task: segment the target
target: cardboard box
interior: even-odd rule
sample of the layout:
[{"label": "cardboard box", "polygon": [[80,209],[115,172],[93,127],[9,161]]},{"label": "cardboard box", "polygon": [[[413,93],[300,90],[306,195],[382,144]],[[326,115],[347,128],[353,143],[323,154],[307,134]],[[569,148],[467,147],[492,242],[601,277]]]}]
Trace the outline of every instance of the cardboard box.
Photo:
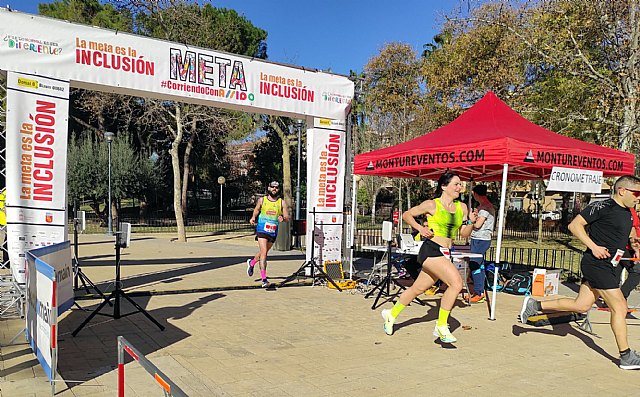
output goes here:
[{"label": "cardboard box", "polygon": [[559,281],[561,270],[556,270],[542,269],[536,268],[533,273],[532,296],[545,296],[554,295],[558,294]]}]

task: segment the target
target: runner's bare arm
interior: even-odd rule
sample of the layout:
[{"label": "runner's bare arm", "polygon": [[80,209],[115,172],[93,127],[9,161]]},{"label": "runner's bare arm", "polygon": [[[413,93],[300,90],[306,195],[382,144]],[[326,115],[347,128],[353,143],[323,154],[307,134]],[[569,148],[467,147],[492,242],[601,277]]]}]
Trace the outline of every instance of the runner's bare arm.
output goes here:
[{"label": "runner's bare arm", "polygon": [[283,215],[281,217],[280,221],[288,221],[290,218],[289,212],[289,208],[287,202],[283,198],[282,203],[282,211]]},{"label": "runner's bare arm", "polygon": [[470,217],[475,217],[473,214],[469,214],[467,205],[463,203],[461,203],[461,204],[463,211],[463,220],[464,220],[463,224],[460,229],[460,236],[464,238],[466,238],[470,236],[473,229],[474,228],[473,224],[467,224],[466,221]]},{"label": "runner's bare arm", "polygon": [[253,211],[253,212],[252,216],[249,222],[251,225],[255,225],[255,221],[260,212],[262,204],[263,198],[264,197],[260,197],[256,202],[256,205]]},{"label": "runner's bare arm", "polygon": [[433,231],[429,228],[424,226],[416,221],[415,217],[421,216],[427,214],[433,214],[435,211],[435,202],[432,200],[426,200],[420,204],[411,208],[403,213],[402,218],[405,222],[409,224],[411,227],[420,232],[421,235],[430,238],[434,236]]},{"label": "runner's bare arm", "polygon": [[[640,256],[640,240],[635,227],[633,227],[630,235],[629,242],[630,246],[634,253],[634,258],[639,258]],[[632,263],[636,264],[640,263],[640,261],[635,261]]]}]

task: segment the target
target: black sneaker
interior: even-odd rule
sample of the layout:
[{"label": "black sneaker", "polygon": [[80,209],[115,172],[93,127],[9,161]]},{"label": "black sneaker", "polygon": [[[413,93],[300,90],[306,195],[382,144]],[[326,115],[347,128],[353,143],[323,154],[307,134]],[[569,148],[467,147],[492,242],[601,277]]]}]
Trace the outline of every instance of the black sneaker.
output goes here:
[{"label": "black sneaker", "polygon": [[262,284],[261,287],[264,288],[268,288],[270,284],[267,278],[266,278],[262,280]]},{"label": "black sneaker", "polygon": [[621,357],[619,367],[626,370],[635,370],[640,369],[640,357],[636,351],[632,350],[627,354]]}]

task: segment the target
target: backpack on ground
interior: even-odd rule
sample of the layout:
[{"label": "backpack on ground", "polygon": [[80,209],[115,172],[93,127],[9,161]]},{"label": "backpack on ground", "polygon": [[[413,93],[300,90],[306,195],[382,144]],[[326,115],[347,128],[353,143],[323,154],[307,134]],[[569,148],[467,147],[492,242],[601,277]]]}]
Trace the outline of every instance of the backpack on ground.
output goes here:
[{"label": "backpack on ground", "polygon": [[[508,274],[511,268],[510,264],[506,262],[498,264],[498,277],[496,289],[498,293],[503,289],[508,279],[505,275]],[[489,290],[493,290],[494,277],[496,266],[494,262],[485,262],[485,289]]]},{"label": "backpack on ground", "polygon": [[502,291],[510,294],[519,295],[531,295],[532,279],[531,275],[514,274],[505,284]]}]

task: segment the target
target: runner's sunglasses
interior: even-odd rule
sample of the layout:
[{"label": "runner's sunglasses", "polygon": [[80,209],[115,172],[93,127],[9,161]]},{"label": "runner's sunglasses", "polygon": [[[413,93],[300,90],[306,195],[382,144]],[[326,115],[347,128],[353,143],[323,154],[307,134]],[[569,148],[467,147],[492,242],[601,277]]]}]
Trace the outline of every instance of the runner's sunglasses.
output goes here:
[{"label": "runner's sunglasses", "polygon": [[630,192],[635,196],[633,197],[640,198],[640,190],[635,190],[627,188],[623,188],[626,190]]}]

